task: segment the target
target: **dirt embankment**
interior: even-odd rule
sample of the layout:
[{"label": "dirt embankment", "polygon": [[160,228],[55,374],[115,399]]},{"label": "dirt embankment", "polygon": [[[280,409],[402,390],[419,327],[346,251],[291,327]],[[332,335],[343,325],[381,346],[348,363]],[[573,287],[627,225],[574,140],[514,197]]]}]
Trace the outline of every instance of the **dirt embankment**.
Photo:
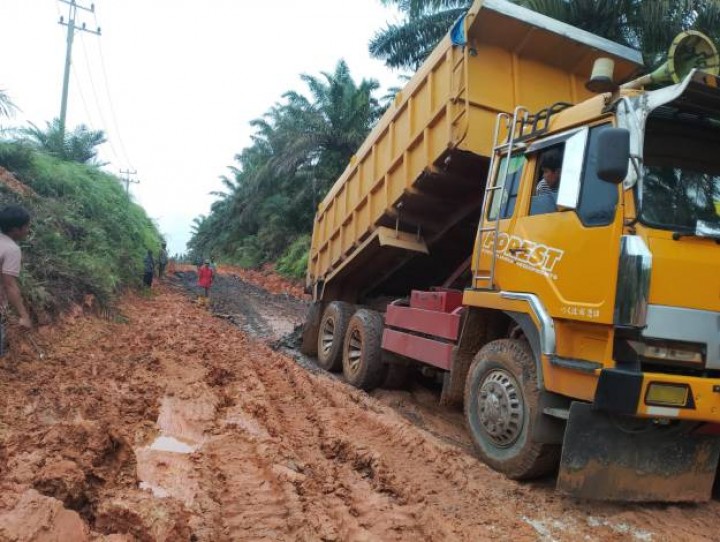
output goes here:
[{"label": "dirt embankment", "polygon": [[[0,541],[9,540],[495,540],[716,540],[720,503],[697,506],[625,506],[575,502],[554,492],[551,479],[535,484],[517,484],[490,470],[440,430],[435,434],[419,427],[412,416],[423,417],[423,405],[417,406],[418,392],[381,392],[379,401],[321,372],[312,372],[196,304],[182,291],[166,282],[154,290],[152,297],[128,297],[115,321],[75,318],[37,338],[43,360],[33,346],[17,339],[15,352],[0,374]],[[234,292],[241,306],[262,307],[263,294],[244,283],[234,290],[229,278],[222,298]],[[405,403],[405,417],[386,405]],[[276,332],[272,325],[264,324],[270,341]],[[451,427],[455,420],[450,412],[444,419]],[[281,317],[294,318],[295,307]]]}]

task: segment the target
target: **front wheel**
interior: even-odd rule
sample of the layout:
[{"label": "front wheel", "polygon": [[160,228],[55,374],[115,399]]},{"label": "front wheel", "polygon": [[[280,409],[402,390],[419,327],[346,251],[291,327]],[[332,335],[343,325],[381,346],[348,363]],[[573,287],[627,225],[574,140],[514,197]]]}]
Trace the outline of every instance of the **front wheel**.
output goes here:
[{"label": "front wheel", "polygon": [[469,370],[465,388],[465,417],[478,454],[489,466],[513,479],[521,480],[539,477],[553,470],[559,461],[560,446],[534,442],[533,435],[535,421],[538,415],[539,391],[537,385],[535,360],[526,342],[518,339],[502,339],[493,341],[484,346],[476,356]]}]

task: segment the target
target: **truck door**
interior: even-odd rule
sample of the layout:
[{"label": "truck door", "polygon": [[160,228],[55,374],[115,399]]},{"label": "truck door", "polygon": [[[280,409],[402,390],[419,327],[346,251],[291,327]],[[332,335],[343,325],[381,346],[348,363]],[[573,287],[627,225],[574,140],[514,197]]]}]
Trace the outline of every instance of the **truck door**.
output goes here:
[{"label": "truck door", "polygon": [[[522,191],[511,228],[504,230],[505,239],[499,238],[497,254],[497,280],[502,290],[537,294],[553,318],[566,318],[608,324],[612,323],[619,247],[617,228],[622,228],[622,218],[617,210],[620,187],[602,181],[596,174],[598,135],[611,124],[603,124],[551,137],[530,146],[525,156],[527,166]],[[540,169],[544,155],[551,152],[562,155],[559,185],[548,191],[547,183],[538,190],[538,184],[542,176]]]},{"label": "truck door", "polygon": [[497,268],[497,259],[493,257],[493,240],[497,230],[498,237],[504,239],[512,228],[511,223],[515,213],[521,188],[521,181],[526,168],[527,160],[523,153],[517,154],[498,156],[498,163],[493,172],[489,181],[490,188],[486,193],[486,210],[479,230],[474,253],[475,287],[484,288],[490,288],[491,276]]}]

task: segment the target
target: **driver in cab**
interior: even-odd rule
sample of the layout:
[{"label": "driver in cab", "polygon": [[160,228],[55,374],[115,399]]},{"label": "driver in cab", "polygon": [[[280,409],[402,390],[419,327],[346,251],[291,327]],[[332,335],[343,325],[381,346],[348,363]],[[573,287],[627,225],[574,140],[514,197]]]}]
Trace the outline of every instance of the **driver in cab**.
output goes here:
[{"label": "driver in cab", "polygon": [[551,149],[542,156],[540,168],[542,172],[542,177],[536,186],[535,195],[540,195],[547,194],[556,197],[558,190],[561,173],[562,160],[562,156],[559,150],[555,149]]}]

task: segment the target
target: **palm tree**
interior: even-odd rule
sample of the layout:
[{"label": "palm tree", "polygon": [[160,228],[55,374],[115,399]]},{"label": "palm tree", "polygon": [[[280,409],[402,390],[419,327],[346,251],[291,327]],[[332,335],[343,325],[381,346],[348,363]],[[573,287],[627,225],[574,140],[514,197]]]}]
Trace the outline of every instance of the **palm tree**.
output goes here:
[{"label": "palm tree", "polygon": [[405,20],[399,24],[389,24],[382,30],[376,32],[368,45],[371,56],[385,61],[387,66],[393,68],[407,68],[415,71],[447,32],[451,26],[470,6],[472,2],[468,0],[380,0],[383,5],[394,6],[404,14]]},{"label": "palm tree", "polygon": [[[235,181],[231,179],[226,175],[221,175],[219,178],[224,187],[228,190],[226,191],[211,191],[210,194],[219,198],[223,200],[231,198],[238,188]],[[233,166],[228,167],[233,173],[236,178],[239,172],[237,168]]]},{"label": "palm tree", "polygon": [[107,141],[104,132],[92,130],[82,124],[78,126],[72,131],[63,133],[60,129],[60,120],[55,118],[52,122],[48,122],[45,131],[31,123],[31,127],[22,129],[21,133],[33,144],[42,150],[63,160],[71,161],[93,165],[100,167],[104,164],[97,161],[98,146]]},{"label": "palm tree", "polygon": [[274,113],[274,137],[284,139],[284,152],[276,164],[282,169],[293,169],[300,161],[326,158],[330,155],[339,160],[343,169],[382,111],[372,93],[380,87],[377,81],[363,79],[358,86],[352,78],[346,61],[340,60],[333,73],[322,72],[320,77],[303,74],[301,78],[308,88],[310,95],[310,100],[305,95],[292,91],[285,94],[286,104],[279,107]]},{"label": "palm tree", "polygon": [[[301,75],[301,79],[307,85],[308,95],[293,90],[283,95],[284,103],[274,105],[265,116],[252,122],[256,132],[253,139],[253,146],[246,149],[235,159],[241,162],[235,183],[239,188],[244,206],[239,218],[243,220],[257,215],[260,203],[278,192],[288,194],[290,204],[312,209],[319,198],[340,174],[383,110],[372,94],[379,87],[375,80],[362,80],[359,84],[355,83],[345,62],[339,61],[333,73],[322,72],[320,76]],[[308,205],[299,202],[306,198],[310,201]],[[303,215],[313,216],[304,209]]]},{"label": "palm tree", "polygon": [[274,105],[263,117],[252,122],[255,131],[250,145],[235,156],[235,165],[230,168],[231,174],[221,179],[228,190],[216,194],[220,199],[214,203],[208,217],[196,224],[190,247],[196,253],[206,252],[209,248],[243,262],[259,263],[277,257],[299,235],[310,230],[314,211],[320,198],[340,174],[383,110],[373,95],[379,84],[372,80],[354,81],[345,62],[339,61],[333,72],[324,72],[316,76],[302,75],[301,79],[306,87],[305,92],[292,91],[284,94],[281,102]]},{"label": "palm tree", "polygon": [[670,45],[675,36],[685,30],[692,29],[701,31],[711,37],[717,43],[720,36],[720,5],[714,0],[517,0],[529,8],[622,44],[638,49],[642,52],[645,63],[651,70],[664,62]]},{"label": "palm tree", "polygon": [[[662,62],[673,37],[683,30],[694,29],[704,32],[717,43],[720,39],[720,3],[715,0],[511,0],[520,5],[617,42],[641,50],[647,67],[653,68]],[[452,22],[471,5],[471,1],[437,0],[380,0],[385,4],[394,4],[406,17],[400,25],[389,25],[374,36],[369,45],[371,55],[384,60],[389,67],[403,67],[416,69],[451,26]]]}]

